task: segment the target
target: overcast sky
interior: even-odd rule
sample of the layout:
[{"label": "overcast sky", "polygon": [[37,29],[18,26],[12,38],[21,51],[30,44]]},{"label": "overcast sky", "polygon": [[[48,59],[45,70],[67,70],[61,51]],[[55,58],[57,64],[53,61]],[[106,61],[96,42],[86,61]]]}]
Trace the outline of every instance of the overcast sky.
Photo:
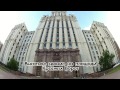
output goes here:
[{"label": "overcast sky", "polygon": [[[40,20],[43,15],[51,15],[51,11],[0,11],[0,40],[3,44],[5,40],[13,27],[16,25],[24,22],[26,24],[28,31],[35,31],[38,25]],[[89,30],[91,25],[93,21],[98,21],[104,23],[108,28],[117,42],[120,48],[120,11],[67,11],[67,14],[74,14],[76,17],[78,21],[81,28],[81,29],[85,29]]]}]

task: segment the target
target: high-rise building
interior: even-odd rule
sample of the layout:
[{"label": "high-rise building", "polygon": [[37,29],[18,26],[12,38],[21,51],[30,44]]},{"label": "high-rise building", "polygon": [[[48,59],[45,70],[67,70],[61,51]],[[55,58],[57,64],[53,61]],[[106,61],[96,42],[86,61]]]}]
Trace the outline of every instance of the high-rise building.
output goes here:
[{"label": "high-rise building", "polygon": [[90,29],[90,30],[92,33],[95,39],[99,49],[100,54],[102,54],[103,51],[107,49],[109,52],[114,54],[115,56],[113,62],[114,60],[114,63],[118,62],[119,59],[117,51],[117,48],[114,42],[115,42],[115,39],[114,38],[108,29],[104,24],[99,22],[93,21],[92,25]]},{"label": "high-rise building", "polygon": [[18,53],[20,49],[22,41],[22,39],[24,35],[27,31],[27,29],[24,23],[17,25],[12,29],[5,42],[1,51],[0,56],[0,60],[3,64],[7,64],[8,61],[12,58],[13,58],[17,59]]},{"label": "high-rise building", "polygon": [[[45,52],[47,53],[43,53],[41,52],[39,56],[41,55],[42,57],[41,61],[46,61],[46,62],[53,61],[54,61],[52,57],[54,56],[54,54],[52,50],[50,49],[54,49],[54,52],[61,54],[59,56],[63,57],[57,61],[64,61],[68,62],[73,60],[72,57],[72,53],[69,54],[67,51],[68,50],[70,52],[68,49],[74,50],[76,51],[76,55],[73,56],[76,58],[76,61],[90,62],[91,60],[90,54],[89,51],[86,40],[85,39],[81,29],[80,28],[78,24],[78,22],[75,16],[73,15],[68,15],[67,16],[66,11],[53,11],[51,16],[46,16],[42,17],[42,18],[39,24],[31,42],[30,47],[28,51],[28,55],[25,61],[34,62],[36,52],[35,52],[36,50]],[[81,67],[84,69],[79,72],[81,73],[92,73],[94,72],[92,67]],[[28,73],[33,73],[39,75],[35,68],[34,67],[30,67],[25,71]],[[48,76],[49,78],[50,74],[44,73],[44,72],[39,74],[41,74],[41,76]],[[77,53],[76,49],[80,50],[79,51],[79,55],[77,55]],[[50,58],[49,56],[51,56],[51,60]],[[44,58],[48,58],[46,59],[44,60]],[[41,72],[41,70],[39,70],[40,72]],[[55,76],[53,75],[51,75],[51,76]],[[50,52],[47,51],[49,50]],[[62,52],[63,51],[65,52]],[[49,55],[50,54],[52,55]],[[79,58],[81,59],[78,59]]]},{"label": "high-rise building", "polygon": [[[68,15],[67,16],[66,11],[52,11],[52,14],[49,16],[43,16],[35,32],[34,31],[28,32],[26,27],[25,24],[21,24],[14,27],[6,40],[1,52],[0,57],[0,61],[5,64],[13,57],[19,62],[19,71],[26,73],[28,73],[43,77],[48,77],[52,78],[54,77],[65,78],[69,77],[73,78],[74,77],[78,77],[83,74],[88,73],[93,73],[99,71],[100,71],[99,60],[100,56],[101,56],[103,51],[107,49],[111,53],[115,54],[114,63],[117,63],[119,60],[117,49],[117,48],[114,42],[115,41],[113,37],[105,25],[102,23],[94,21],[90,29],[91,30],[81,30],[81,29],[75,16],[73,15]],[[97,66],[93,67],[80,66],[80,67],[79,71],[68,72],[62,71],[54,71],[46,72],[42,71],[42,67],[40,66],[26,66],[24,63],[25,61],[30,62],[97,62]]]}]

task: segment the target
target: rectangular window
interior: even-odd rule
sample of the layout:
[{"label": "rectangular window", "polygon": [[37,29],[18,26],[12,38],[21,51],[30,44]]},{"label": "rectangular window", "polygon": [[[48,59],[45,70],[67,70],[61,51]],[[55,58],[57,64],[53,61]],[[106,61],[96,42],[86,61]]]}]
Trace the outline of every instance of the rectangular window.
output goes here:
[{"label": "rectangular window", "polygon": [[91,42],[88,43],[91,45]]},{"label": "rectangular window", "polygon": [[11,55],[11,51],[10,54],[8,55]]},{"label": "rectangular window", "polygon": [[9,62],[9,57],[8,60]]},{"label": "rectangular window", "polygon": [[25,57],[22,57],[22,62],[24,58]]},{"label": "rectangular window", "polygon": [[106,45],[106,49],[109,49],[107,47]]},{"label": "rectangular window", "polygon": [[13,52],[16,53],[16,50]]},{"label": "rectangular window", "polygon": [[50,43],[50,48],[52,48],[52,43]]},{"label": "rectangular window", "polygon": [[105,42],[104,40],[104,44],[107,44]]},{"label": "rectangular window", "polygon": [[99,60],[99,55],[98,58]]},{"label": "rectangular window", "polygon": [[89,41],[90,41],[89,37],[88,40]]},{"label": "rectangular window", "polygon": [[96,45],[95,48],[97,51]]},{"label": "rectangular window", "polygon": [[97,50],[96,53],[98,54]]},{"label": "rectangular window", "polygon": [[95,61],[96,59],[96,57],[94,56]]},{"label": "rectangular window", "polygon": [[103,38],[102,36],[102,40],[105,40]]},{"label": "rectangular window", "polygon": [[93,49],[92,45],[91,48],[92,49]]}]

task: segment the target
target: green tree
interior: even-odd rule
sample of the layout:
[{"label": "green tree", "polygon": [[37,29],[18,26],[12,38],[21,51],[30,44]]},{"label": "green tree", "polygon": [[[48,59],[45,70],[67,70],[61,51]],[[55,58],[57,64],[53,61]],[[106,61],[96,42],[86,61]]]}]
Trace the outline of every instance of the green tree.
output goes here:
[{"label": "green tree", "polygon": [[7,62],[7,67],[12,70],[17,71],[18,69],[19,63],[13,58],[12,57],[8,63]]},{"label": "green tree", "polygon": [[100,58],[99,62],[101,70],[102,71],[106,70],[110,68],[112,68],[113,64],[113,60],[115,56],[114,54],[110,54],[108,50],[105,50]]}]

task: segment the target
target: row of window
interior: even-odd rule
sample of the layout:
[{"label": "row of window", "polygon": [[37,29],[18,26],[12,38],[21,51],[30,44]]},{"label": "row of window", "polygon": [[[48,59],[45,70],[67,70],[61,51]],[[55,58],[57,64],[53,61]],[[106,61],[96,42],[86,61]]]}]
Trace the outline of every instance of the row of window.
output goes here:
[{"label": "row of window", "polygon": [[85,31],[85,33],[89,33],[91,32]]},{"label": "row of window", "polygon": [[59,12],[53,12],[53,16],[57,16],[66,15],[64,11],[64,13],[62,12],[63,13]]},{"label": "row of window", "polygon": [[[26,42],[32,41],[29,39],[25,40],[23,40],[22,43],[24,42],[25,45],[25,42],[27,46],[29,44]],[[23,46],[24,46],[24,45],[23,44]]]},{"label": "row of window", "polygon": [[26,36],[26,38],[31,38],[31,36]]},{"label": "row of window", "polygon": [[[89,37],[88,40],[89,41],[90,41]],[[91,40],[93,41],[92,37]]]},{"label": "row of window", "polygon": [[91,48],[93,51],[93,47],[96,49],[94,50],[97,50],[96,46],[90,46],[92,47]]},{"label": "row of window", "polygon": [[[57,20],[57,29],[56,38],[57,36],[56,41],[57,42],[59,42],[59,20]],[[69,30],[67,20],[66,22],[67,30],[69,42],[70,42],[70,47],[72,44],[71,43],[71,39]],[[48,34],[49,29],[48,28],[46,35],[44,43],[45,43],[44,46],[45,48],[46,46],[46,45]],[[63,38],[63,42],[66,42],[65,41],[64,34],[63,21],[62,22],[62,30],[63,28],[62,32]],[[46,21],[45,24],[40,38],[40,39],[40,43],[43,35],[44,29],[46,25]],[[75,40],[76,44],[77,47],[77,42],[73,28],[73,25],[72,28]],[[51,41],[52,43],[53,35],[53,30],[55,29],[52,29]],[[54,19],[53,26],[54,27],[55,20]],[[48,27],[49,27],[51,22],[50,20]],[[57,44],[56,42],[56,46],[60,46]],[[52,44],[50,44],[50,47],[52,47]],[[40,45],[40,44],[39,42],[38,48]],[[64,45],[66,43],[62,44]],[[72,23],[71,24],[72,26]]]},{"label": "row of window", "polygon": [[[91,38],[93,36],[90,35]],[[85,36],[89,37],[88,35]]]},{"label": "row of window", "polygon": [[[106,47],[107,50],[108,48],[105,42],[103,37],[102,36],[99,32],[99,29],[98,32],[100,35],[102,39],[102,42],[103,40]],[[104,52],[104,49],[102,45],[101,46]],[[98,37],[97,37],[99,41],[101,43]],[[97,34],[95,35],[97,36]]]},{"label": "row of window", "polygon": [[106,31],[108,30],[103,29],[105,33],[106,33],[108,37],[110,36],[108,32]]},{"label": "row of window", "polygon": [[[24,47],[24,52],[27,48],[28,47]],[[23,52],[23,48],[22,46],[22,50]]]},{"label": "row of window", "polygon": [[[23,56],[21,61],[23,62],[24,58]],[[22,57],[19,57],[19,61],[20,59]]]},{"label": "row of window", "polygon": [[[95,52],[93,51],[92,52],[95,56]],[[96,51],[96,54],[98,54],[98,51]]]},{"label": "row of window", "polygon": [[99,60],[100,56],[99,56],[95,57],[97,56],[94,56],[95,61],[97,57],[98,57]]},{"label": "row of window", "polygon": [[95,43],[93,42],[89,42],[90,45],[95,45]]},{"label": "row of window", "polygon": [[[18,34],[17,37],[15,38],[18,38]],[[22,34],[21,37],[22,39]]]},{"label": "row of window", "polygon": [[[20,55],[22,55],[22,52],[20,52]],[[23,52],[23,55],[25,55],[25,52]]]}]

